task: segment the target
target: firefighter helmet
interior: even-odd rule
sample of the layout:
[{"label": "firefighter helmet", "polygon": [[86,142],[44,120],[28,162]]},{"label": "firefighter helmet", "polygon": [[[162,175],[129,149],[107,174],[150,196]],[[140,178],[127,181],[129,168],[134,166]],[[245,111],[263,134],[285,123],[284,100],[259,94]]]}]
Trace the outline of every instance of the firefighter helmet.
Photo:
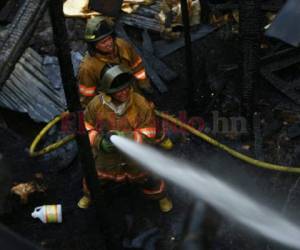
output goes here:
[{"label": "firefighter helmet", "polygon": [[134,82],[135,78],[132,74],[130,69],[124,65],[106,65],[101,74],[100,79],[100,91],[101,91],[108,94],[112,94],[121,90],[130,85]]},{"label": "firefighter helmet", "polygon": [[95,42],[99,41],[104,38],[112,34],[113,32],[112,26],[111,26],[103,16],[97,16],[90,18],[87,22],[85,33],[85,40],[88,42]]}]

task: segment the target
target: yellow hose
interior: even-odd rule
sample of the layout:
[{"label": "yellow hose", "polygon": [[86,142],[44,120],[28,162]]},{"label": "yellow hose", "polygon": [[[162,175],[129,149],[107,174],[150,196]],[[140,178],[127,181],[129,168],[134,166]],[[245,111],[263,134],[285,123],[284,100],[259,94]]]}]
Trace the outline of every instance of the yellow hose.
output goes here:
[{"label": "yellow hose", "polygon": [[283,172],[296,173],[300,173],[300,167],[290,167],[279,165],[269,163],[265,162],[252,158],[237,151],[221,143],[201,132],[190,126],[171,116],[156,110],[155,113],[157,116],[169,121],[183,128],[198,137],[202,139],[210,144],[219,148],[233,156],[243,161],[255,166],[271,170],[274,170]]},{"label": "yellow hose", "polygon": [[[182,122],[179,120],[171,116],[161,112],[155,110],[155,114],[159,117],[181,127],[212,145],[226,152],[236,158],[255,166],[266,169],[284,172],[295,173],[300,173],[300,167],[291,167],[273,164],[262,161],[252,158],[237,151],[225,145],[210,137],[202,132],[197,130],[191,126]],[[67,136],[61,140],[57,142],[47,146],[39,151],[35,151],[36,148],[41,139],[46,135],[48,131],[62,119],[62,116],[58,116],[53,120],[46,125],[37,136],[32,143],[30,147],[30,156],[34,157],[37,156],[43,155],[50,152],[55,150],[69,142],[75,138],[74,134]]]},{"label": "yellow hose", "polygon": [[43,155],[55,150],[69,142],[75,138],[75,136],[74,134],[66,136],[66,137],[59,141],[49,145],[42,149],[38,151],[35,151],[37,146],[43,137],[47,134],[49,130],[59,122],[62,118],[62,116],[58,116],[55,118],[46,125],[40,132],[36,137],[32,143],[30,147],[29,153],[31,157],[34,157]]}]

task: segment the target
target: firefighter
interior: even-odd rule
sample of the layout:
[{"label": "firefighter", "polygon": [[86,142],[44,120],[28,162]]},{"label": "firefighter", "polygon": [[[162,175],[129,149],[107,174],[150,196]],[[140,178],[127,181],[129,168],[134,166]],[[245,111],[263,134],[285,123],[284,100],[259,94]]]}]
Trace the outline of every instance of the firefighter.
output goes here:
[{"label": "firefighter", "polygon": [[137,81],[137,88],[147,93],[151,93],[152,89],[150,82],[146,74],[141,57],[136,52],[132,46],[123,39],[115,37],[112,27],[109,23],[110,22],[99,15],[88,20],[85,33],[85,37],[88,47],[88,52],[81,63],[78,75],[80,97],[82,106],[85,107],[92,98],[97,94],[98,88],[97,83],[100,83],[99,78],[103,69],[106,64],[125,64],[131,69]]},{"label": "firefighter", "polygon": [[[134,140],[139,144],[144,142],[158,144],[167,149],[172,148],[172,142],[163,136],[159,136],[156,130],[156,122],[153,103],[148,101],[142,96],[133,90],[132,86],[136,79],[125,65],[108,65],[104,67],[100,85],[100,94],[93,98],[87,106],[84,113],[85,125],[88,132],[95,159],[95,163],[98,177],[103,188],[107,185],[114,183],[133,183],[140,187],[145,196],[159,201],[161,211],[166,212],[172,210],[172,201],[166,196],[165,189],[165,182],[162,180],[149,175],[147,172],[128,159],[114,147],[109,138],[111,134],[116,134],[128,137]],[[90,203],[89,193],[84,182],[84,192],[85,194],[78,204],[79,208],[87,208]]]}]

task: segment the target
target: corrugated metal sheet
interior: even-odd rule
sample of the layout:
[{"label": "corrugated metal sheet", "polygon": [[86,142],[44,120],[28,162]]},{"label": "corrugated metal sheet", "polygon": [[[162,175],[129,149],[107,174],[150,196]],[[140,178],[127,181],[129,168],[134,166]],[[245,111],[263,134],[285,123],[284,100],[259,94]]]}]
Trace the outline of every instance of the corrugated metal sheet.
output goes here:
[{"label": "corrugated metal sheet", "polygon": [[16,64],[14,69],[8,80],[4,83],[3,87],[0,91],[0,106],[6,108],[16,111],[27,113],[34,120],[40,122],[48,122],[66,109],[66,101],[65,103],[63,88],[55,88],[48,78],[43,67],[43,58],[36,52],[32,49],[28,48]]}]

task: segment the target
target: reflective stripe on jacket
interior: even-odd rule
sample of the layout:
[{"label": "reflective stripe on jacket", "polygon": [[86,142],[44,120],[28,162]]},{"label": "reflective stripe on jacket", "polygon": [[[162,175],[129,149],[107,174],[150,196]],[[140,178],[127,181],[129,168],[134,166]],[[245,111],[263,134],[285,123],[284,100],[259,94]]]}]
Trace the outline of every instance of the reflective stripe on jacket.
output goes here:
[{"label": "reflective stripe on jacket", "polygon": [[78,74],[78,79],[80,98],[82,106],[85,107],[92,99],[97,93],[97,89],[99,88],[100,80],[100,76],[103,69],[106,64],[124,64],[131,68],[135,77],[139,80],[138,83],[144,84],[149,83],[147,79],[145,70],[140,56],[136,52],[132,46],[124,40],[120,38],[115,38],[115,51],[116,57],[112,58],[108,56],[97,53],[93,56],[87,54],[84,58],[80,66]]}]

